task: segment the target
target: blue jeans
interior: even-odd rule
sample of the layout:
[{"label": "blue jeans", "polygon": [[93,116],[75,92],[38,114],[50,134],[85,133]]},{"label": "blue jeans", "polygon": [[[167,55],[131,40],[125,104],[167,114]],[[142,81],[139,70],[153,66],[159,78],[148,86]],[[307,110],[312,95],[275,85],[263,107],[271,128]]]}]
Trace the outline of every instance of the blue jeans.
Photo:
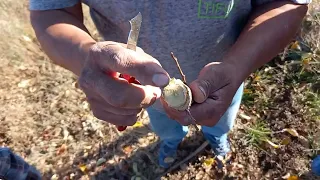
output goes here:
[{"label": "blue jeans", "polygon": [[320,176],[320,155],[317,155],[316,158],[313,159],[311,166],[312,171],[315,175]]},{"label": "blue jeans", "polygon": [[[149,115],[150,119],[151,128],[160,138],[161,142],[160,146],[159,155],[160,165],[165,166],[165,164],[161,164],[162,159],[168,156],[174,156],[177,148],[179,144],[188,132],[188,126],[183,126],[176,121],[169,118],[164,112],[160,112],[152,108],[148,108],[147,111]],[[223,156],[230,151],[227,134],[231,130],[234,124],[238,110],[239,110],[243,92],[243,82],[238,89],[233,99],[231,104],[227,110],[215,126],[211,127],[206,126],[202,126],[202,131],[205,137],[209,142],[216,155],[221,155]]]},{"label": "blue jeans", "polygon": [[0,147],[0,179],[11,180],[41,180],[41,176],[40,172],[26,162],[19,156],[14,153],[8,148],[4,147]]}]

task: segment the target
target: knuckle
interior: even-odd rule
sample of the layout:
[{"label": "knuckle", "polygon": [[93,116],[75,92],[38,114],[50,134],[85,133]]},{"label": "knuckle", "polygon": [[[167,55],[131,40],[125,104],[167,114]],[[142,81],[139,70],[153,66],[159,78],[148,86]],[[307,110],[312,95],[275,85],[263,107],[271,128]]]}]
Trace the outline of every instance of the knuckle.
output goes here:
[{"label": "knuckle", "polygon": [[112,61],[116,62],[116,64],[119,64],[121,61],[120,53],[118,53],[113,51],[109,51],[108,56],[109,54],[109,59]]},{"label": "knuckle", "polygon": [[109,64],[114,64],[115,67],[109,67],[112,68],[119,69],[133,66],[133,63],[129,60],[132,59],[132,56],[129,55],[131,54],[126,51],[121,51],[117,50],[119,51],[109,51],[108,55],[110,60],[111,61],[115,63],[111,63]]}]

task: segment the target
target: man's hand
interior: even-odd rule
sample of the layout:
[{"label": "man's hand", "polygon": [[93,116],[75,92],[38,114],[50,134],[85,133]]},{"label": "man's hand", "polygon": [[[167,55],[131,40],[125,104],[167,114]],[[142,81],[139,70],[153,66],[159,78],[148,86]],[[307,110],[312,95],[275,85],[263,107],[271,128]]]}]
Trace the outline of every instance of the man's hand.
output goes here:
[{"label": "man's hand", "polygon": [[[161,95],[160,87],[167,85],[169,81],[169,76],[156,59],[145,53],[141,48],[137,48],[136,52],[125,48],[125,45],[119,43],[106,41],[108,42],[99,42],[93,45],[90,49],[83,68],[79,78],[79,85],[86,95],[92,111],[97,118],[116,125],[126,126],[133,125],[137,119],[137,115],[141,110],[153,104]],[[119,78],[120,73],[134,76],[142,85],[128,83],[125,79]]]},{"label": "man's hand", "polygon": [[[219,120],[226,111],[232,101],[233,97],[238,89],[242,82],[236,77],[235,68],[233,65],[226,63],[215,62],[217,63],[211,63],[205,66],[200,72],[198,78],[189,85],[193,95],[193,100],[196,102],[192,104],[190,110],[191,114],[196,121],[197,124],[201,125],[210,126],[214,126]],[[164,106],[164,108],[169,117],[176,120],[184,125],[188,125],[193,122],[191,118],[186,111],[183,112],[175,110],[167,106],[167,104],[163,101],[161,101]]]},{"label": "man's hand", "polygon": [[[138,48],[136,52],[126,48],[126,45],[114,42],[97,42],[91,37],[83,23],[83,18],[81,2],[79,3],[71,7],[57,10],[39,11],[31,11],[30,16],[31,22],[42,48],[53,62],[71,71],[79,77],[79,85],[86,95],[94,115],[98,118],[119,126],[125,126],[134,124],[137,119],[137,115],[143,107],[147,107],[154,103],[161,93],[160,88],[168,84],[169,80],[169,74],[163,69],[158,61]],[[134,76],[142,85],[128,83],[125,79],[119,78],[119,73]]]}]

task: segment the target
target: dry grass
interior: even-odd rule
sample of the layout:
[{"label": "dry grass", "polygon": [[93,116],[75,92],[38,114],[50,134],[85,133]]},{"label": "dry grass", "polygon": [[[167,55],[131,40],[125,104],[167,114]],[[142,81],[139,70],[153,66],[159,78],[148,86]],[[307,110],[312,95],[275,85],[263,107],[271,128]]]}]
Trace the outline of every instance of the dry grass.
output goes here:
[{"label": "dry grass", "polygon": [[[0,62],[0,75],[2,79],[0,86],[0,144],[9,147],[39,169],[47,180],[53,175],[68,176],[73,173],[77,177],[89,178],[85,174],[92,175],[96,174],[98,179],[111,179],[111,177],[131,177],[135,175],[147,179],[151,179],[161,173],[155,162],[157,145],[157,137],[148,129],[148,117],[141,119],[145,126],[138,128],[130,128],[126,133],[120,134],[113,127],[94,118],[89,110],[88,105],[84,100],[84,94],[74,87],[75,77],[69,72],[57,66],[53,65],[41,50],[35,37],[28,20],[27,2],[16,3],[14,0],[0,1]],[[306,51],[314,54],[311,60],[306,63],[301,63],[301,57],[294,61],[292,57],[296,57],[295,53],[285,53],[285,59],[277,58],[250,77],[246,86],[247,90],[241,112],[250,116],[252,120],[239,119],[231,137],[234,149],[235,163],[222,172],[214,171],[215,167],[204,167],[203,162],[212,156],[209,152],[205,152],[194,158],[190,164],[183,164],[179,170],[170,174],[166,179],[189,178],[209,179],[227,176],[248,179],[266,179],[280,177],[289,172],[310,179],[309,168],[310,159],[320,152],[309,150],[319,148],[319,119],[319,91],[320,21],[320,15],[315,13],[320,11],[319,0],[313,3],[302,30],[302,41],[307,44]],[[259,142],[260,135],[247,131],[248,127],[252,129],[262,129],[254,124],[263,120],[268,131],[275,132],[287,127],[295,128],[304,137],[310,141],[304,141],[285,134],[267,135],[273,142],[279,143],[286,137],[290,139],[291,143],[283,148],[275,149],[262,143],[257,146],[252,146],[246,137],[251,138]],[[191,133],[183,144],[179,154],[182,160],[204,140]],[[97,32],[94,28],[92,21],[86,15],[85,22],[94,37],[98,38]],[[103,160],[107,161],[102,166],[96,166]],[[88,169],[84,172],[80,170],[79,165]],[[85,13],[88,14],[88,8],[85,6]]]}]

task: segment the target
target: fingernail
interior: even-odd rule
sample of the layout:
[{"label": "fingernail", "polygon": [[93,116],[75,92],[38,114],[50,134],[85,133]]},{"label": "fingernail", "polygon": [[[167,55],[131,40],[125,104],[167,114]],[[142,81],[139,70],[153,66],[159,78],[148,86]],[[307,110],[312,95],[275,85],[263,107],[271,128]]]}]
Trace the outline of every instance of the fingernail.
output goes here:
[{"label": "fingernail", "polygon": [[169,79],[168,76],[167,76],[163,74],[155,74],[152,79],[153,83],[157,86],[162,87],[168,84],[169,83]]},{"label": "fingernail", "polygon": [[202,86],[198,86],[204,97],[206,97],[206,92]]}]

